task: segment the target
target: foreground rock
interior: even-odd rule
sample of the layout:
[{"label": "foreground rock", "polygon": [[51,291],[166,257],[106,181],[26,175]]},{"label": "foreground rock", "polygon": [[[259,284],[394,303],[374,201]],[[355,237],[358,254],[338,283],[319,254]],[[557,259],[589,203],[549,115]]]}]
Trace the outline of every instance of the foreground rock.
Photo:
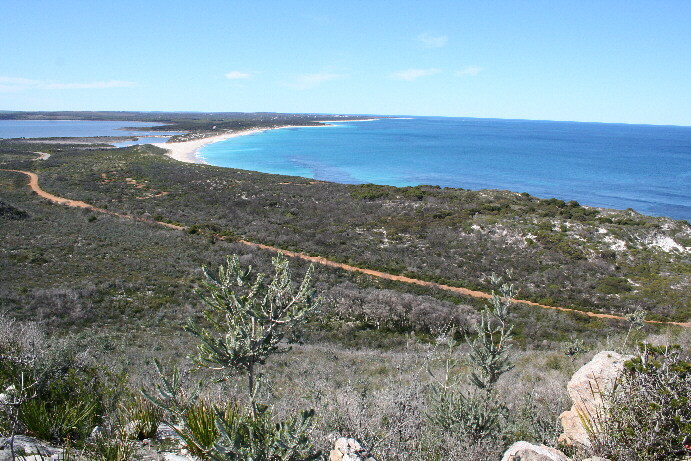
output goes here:
[{"label": "foreground rock", "polygon": [[[48,445],[32,437],[22,435],[18,435],[14,437],[13,447],[14,446],[15,459],[26,461],[49,461],[60,459],[60,455],[62,450]],[[12,461],[12,452],[10,446],[11,438],[2,438],[0,441],[0,461]]]},{"label": "foreground rock", "polygon": [[513,444],[504,454],[502,461],[572,461],[560,451],[543,445],[535,445],[524,441],[520,441]]},{"label": "foreground rock", "polygon": [[165,461],[194,461],[197,459],[196,458],[189,456],[176,453],[162,453],[163,459]]},{"label": "foreground rock", "polygon": [[330,453],[329,461],[377,461],[370,454],[369,452],[360,445],[358,441],[352,438],[338,438],[333,449]]},{"label": "foreground rock", "polygon": [[601,427],[606,409],[603,398],[612,391],[614,384],[624,369],[624,363],[631,356],[624,356],[612,351],[602,351],[593,357],[593,359],[578,370],[568,383],[567,390],[573,403],[572,408],[559,415],[564,432],[559,436],[559,442],[582,449],[587,449],[592,447],[589,435],[583,423],[584,419],[591,430],[596,434]]}]

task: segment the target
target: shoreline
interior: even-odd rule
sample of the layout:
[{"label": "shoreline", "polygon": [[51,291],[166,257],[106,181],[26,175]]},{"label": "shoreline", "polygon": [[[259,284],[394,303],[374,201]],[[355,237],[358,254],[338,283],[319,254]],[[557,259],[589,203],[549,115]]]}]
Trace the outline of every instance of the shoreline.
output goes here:
[{"label": "shoreline", "polygon": [[331,125],[324,125],[307,125],[303,126],[297,125],[289,125],[266,128],[256,128],[230,132],[204,138],[174,143],[151,143],[151,145],[162,148],[168,151],[166,155],[175,160],[187,163],[206,164],[205,160],[199,156],[199,150],[207,145],[222,141],[236,137],[256,134],[271,130],[290,128],[322,127],[327,127]]},{"label": "shoreline", "polygon": [[347,120],[321,120],[318,122],[323,123],[340,123],[361,122],[366,122],[379,120],[379,118],[369,118],[371,119],[367,119]]},{"label": "shoreline", "polygon": [[167,150],[166,155],[175,160],[187,163],[205,164],[206,162],[198,155],[198,151],[206,145],[222,141],[235,137],[252,134],[264,131],[264,129],[250,129],[233,132],[230,132],[204,138],[174,143],[151,143],[151,145]]}]

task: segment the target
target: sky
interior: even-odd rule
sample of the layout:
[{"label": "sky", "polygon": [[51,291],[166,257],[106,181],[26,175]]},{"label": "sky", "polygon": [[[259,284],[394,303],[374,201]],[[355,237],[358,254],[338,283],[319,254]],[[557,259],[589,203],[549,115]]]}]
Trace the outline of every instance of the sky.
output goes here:
[{"label": "sky", "polygon": [[4,21],[0,30],[0,110],[96,110],[276,112],[446,116],[682,125],[691,126],[691,1],[527,0],[516,1],[354,0],[342,1],[280,0],[131,1],[1,0]]}]

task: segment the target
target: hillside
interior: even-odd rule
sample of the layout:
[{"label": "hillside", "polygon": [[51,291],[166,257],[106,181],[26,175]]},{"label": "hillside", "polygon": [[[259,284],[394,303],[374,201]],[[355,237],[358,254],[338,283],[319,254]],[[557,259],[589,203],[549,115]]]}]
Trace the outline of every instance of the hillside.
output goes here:
[{"label": "hillside", "polygon": [[[83,209],[54,204],[30,191],[26,174],[0,170],[0,323],[7,346],[40,344],[40,366],[57,367],[67,373],[92,373],[68,395],[101,393],[104,417],[92,416],[114,431],[126,424],[121,411],[145,411],[135,397],[142,386],[149,389],[156,383],[152,359],[181,366],[186,381],[205,379],[204,404],[245,401],[241,378],[211,385],[210,373],[193,369],[187,357],[194,351],[194,339],[181,330],[188,318],[203,323],[201,298],[195,292],[203,278],[201,266],[218,267],[227,255],[238,254],[241,264],[269,273],[275,251],[248,244],[254,242],[408,278],[492,292],[491,273],[509,274],[521,298],[551,305],[620,315],[646,308],[648,320],[689,321],[689,223],[623,211],[594,209],[570,202],[505,191],[348,185],[173,161],[151,145],[112,150],[105,145],[32,143],[0,140],[0,168],[35,172],[42,189],[55,196],[86,202],[99,209]],[[325,453],[333,447],[332,434],[356,437],[380,459],[443,459],[448,450],[458,450],[459,459],[494,459],[517,439],[555,445],[559,430],[554,421],[569,406],[565,385],[573,371],[592,355],[588,350],[613,349],[631,351],[636,340],[689,343],[687,328],[589,316],[516,303],[510,307],[512,369],[497,384],[498,405],[505,410],[498,443],[467,439],[435,426],[430,416],[431,393],[450,362],[457,377],[469,374],[468,343],[446,352],[445,340],[472,335],[486,301],[436,286],[422,286],[316,264],[314,285],[322,300],[319,312],[292,336],[291,352],[271,359],[264,368],[261,395],[277,420],[292,417],[298,409],[315,408],[317,416],[310,440]],[[171,446],[157,442],[137,445],[135,459],[148,459]],[[308,262],[295,257],[290,263],[297,278],[306,271]],[[113,438],[114,446],[136,446]],[[182,225],[182,231],[159,223]],[[107,387],[92,390],[87,383]]]},{"label": "hillside", "polygon": [[[39,174],[42,186],[50,192],[110,210],[189,226],[191,233],[236,237],[281,248],[308,253],[353,265],[445,284],[489,291],[487,276],[510,269],[522,288],[519,297],[544,304],[613,313],[627,313],[633,306],[649,311],[649,319],[683,321],[689,320],[689,250],[691,231],[688,222],[643,216],[632,211],[595,209],[555,199],[544,199],[506,191],[475,191],[427,186],[401,188],[371,185],[343,185],[202,165],[181,164],[166,158],[160,150],[149,146],[115,150],[13,143],[3,142],[4,168],[29,169]],[[34,159],[38,150],[52,153],[50,159],[39,162],[20,159]]]}]

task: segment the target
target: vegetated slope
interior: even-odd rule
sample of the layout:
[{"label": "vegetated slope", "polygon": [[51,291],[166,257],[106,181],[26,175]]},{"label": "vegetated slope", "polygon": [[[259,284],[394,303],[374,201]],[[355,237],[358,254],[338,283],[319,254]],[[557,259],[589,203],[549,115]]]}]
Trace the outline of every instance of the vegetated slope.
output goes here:
[{"label": "vegetated slope", "polygon": [[[240,239],[231,238],[230,240],[246,246],[276,253],[280,253],[291,258],[296,258],[320,265],[338,269],[348,272],[361,273],[374,278],[427,287],[475,298],[488,299],[493,298],[490,293],[472,290],[466,288],[439,284],[434,282],[363,268],[333,261],[320,256],[312,256],[305,253],[287,250],[272,246]],[[144,217],[137,217],[100,208],[95,207],[82,201],[77,201],[50,194],[40,187],[38,177],[35,173],[22,170],[10,170],[0,169],[7,172],[23,174],[30,178],[29,186],[38,196],[56,204],[82,209],[98,213],[149,224],[163,226],[171,229],[183,231],[195,234],[199,231],[199,227],[195,225],[189,227]],[[513,302],[534,306],[539,308],[576,313],[593,317],[620,320],[628,320],[623,315],[608,314],[578,310],[556,306],[550,306],[514,298]],[[689,327],[691,323],[685,323],[648,320],[649,323],[672,324]],[[213,239],[228,240],[228,235],[220,235],[215,232],[208,235]],[[131,178],[127,178],[127,182],[139,187],[144,187]],[[166,195],[168,192],[160,192],[148,197],[155,197]],[[41,154],[40,159],[44,160],[48,158],[49,154]],[[90,218],[97,219],[94,215]]]},{"label": "vegetated slope", "polygon": [[[240,253],[242,262],[264,271],[270,269],[270,259],[275,253],[256,249],[243,245],[165,228],[148,223],[54,204],[32,193],[25,175],[0,170],[0,195],[7,211],[0,219],[0,310],[18,318],[38,322],[61,334],[72,333],[98,343],[108,350],[120,341],[113,338],[128,338],[120,347],[128,357],[135,351],[135,363],[142,363],[149,359],[151,346],[161,351],[161,343],[173,357],[180,344],[180,325],[186,317],[197,315],[202,307],[193,290],[201,276],[201,264],[218,265],[229,254]],[[312,343],[335,341],[346,346],[391,347],[408,339],[399,333],[437,334],[452,324],[465,331],[477,318],[477,310],[484,302],[434,289],[377,279],[320,266],[317,270],[318,289],[325,297],[324,308],[304,339]],[[564,314],[518,305],[513,318],[520,341],[533,344],[546,340],[560,341],[575,333],[593,339],[625,329],[626,323]],[[293,264],[296,270],[304,271],[307,264],[297,259]]]},{"label": "vegetated slope", "polygon": [[405,188],[368,185],[352,186],[201,165],[186,165],[166,158],[161,151],[149,146],[115,150],[86,150],[65,146],[51,148],[53,156],[39,165],[42,186],[51,192],[115,211],[178,222],[192,227],[191,232],[232,235],[288,249],[306,252],[355,265],[458,286],[488,290],[487,275],[510,268],[521,287],[520,297],[550,304],[620,313],[643,307],[653,314],[651,318],[685,321],[689,319],[689,246],[691,231],[687,222],[642,216],[631,211],[598,210],[554,199],[543,200],[524,194],[502,191],[471,191],[422,186]]}]

